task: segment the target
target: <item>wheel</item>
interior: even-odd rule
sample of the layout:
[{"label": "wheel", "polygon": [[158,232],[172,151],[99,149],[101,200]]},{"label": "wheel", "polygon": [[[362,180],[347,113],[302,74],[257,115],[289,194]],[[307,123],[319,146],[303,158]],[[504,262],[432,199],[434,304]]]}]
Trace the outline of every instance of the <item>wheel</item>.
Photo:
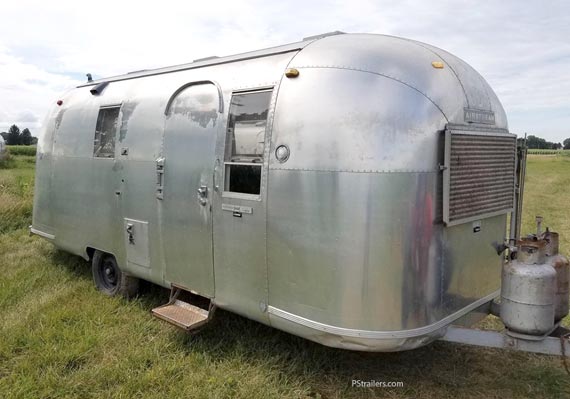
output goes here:
[{"label": "wheel", "polygon": [[126,298],[131,298],[137,295],[139,288],[139,279],[125,274],[120,269],[113,255],[98,250],[93,254],[92,265],[92,273],[96,288],[107,295],[112,296],[120,295]]}]

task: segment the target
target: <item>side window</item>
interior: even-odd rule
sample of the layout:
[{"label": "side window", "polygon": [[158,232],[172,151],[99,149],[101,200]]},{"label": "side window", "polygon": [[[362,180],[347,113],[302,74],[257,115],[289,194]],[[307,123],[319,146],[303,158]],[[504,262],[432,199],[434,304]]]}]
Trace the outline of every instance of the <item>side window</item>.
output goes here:
[{"label": "side window", "polygon": [[261,174],[263,162],[264,144],[269,104],[272,94],[271,90],[234,94],[231,101],[228,122],[228,128],[226,136],[225,157],[225,191],[258,195],[261,189]]},{"label": "side window", "polygon": [[114,106],[110,107],[102,107],[99,111],[96,126],[94,140],[94,149],[93,156],[95,157],[108,158],[114,158],[115,150],[115,138],[119,118],[120,106]]}]

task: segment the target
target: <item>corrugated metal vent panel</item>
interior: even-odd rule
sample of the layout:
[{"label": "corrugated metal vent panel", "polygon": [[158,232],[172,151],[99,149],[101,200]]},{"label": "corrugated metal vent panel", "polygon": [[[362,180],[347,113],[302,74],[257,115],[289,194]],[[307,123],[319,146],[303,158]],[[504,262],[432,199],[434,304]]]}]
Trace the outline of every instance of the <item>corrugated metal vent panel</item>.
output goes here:
[{"label": "corrugated metal vent panel", "polygon": [[514,209],[514,203],[516,142],[516,136],[503,129],[479,129],[468,127],[456,127],[446,129],[445,146],[445,166],[443,180],[443,210],[444,222],[448,225],[454,225],[510,212]]}]

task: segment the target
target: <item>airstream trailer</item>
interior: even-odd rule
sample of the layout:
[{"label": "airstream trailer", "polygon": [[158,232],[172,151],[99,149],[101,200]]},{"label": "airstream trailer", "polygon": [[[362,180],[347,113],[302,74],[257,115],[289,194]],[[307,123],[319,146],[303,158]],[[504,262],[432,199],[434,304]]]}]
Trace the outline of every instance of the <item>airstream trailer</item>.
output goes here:
[{"label": "airstream trailer", "polygon": [[190,330],[206,323],[217,307],[329,346],[368,351],[396,351],[416,348],[442,337],[451,324],[468,327],[489,313],[490,302],[500,293],[507,214],[516,211],[516,136],[509,132],[504,109],[487,82],[465,62],[443,50],[423,43],[390,36],[336,32],[273,48],[221,58],[213,57],[182,65],[86,82],[62,96],[49,112],[39,142],[32,232],[52,241],[57,247],[91,260],[96,287],[108,294],[134,295],[139,278],[172,289],[171,301],[153,311],[154,315]]},{"label": "airstream trailer", "polygon": [[7,151],[6,147],[5,142],[2,136],[0,136],[0,160],[2,160],[5,156],[7,152]]}]

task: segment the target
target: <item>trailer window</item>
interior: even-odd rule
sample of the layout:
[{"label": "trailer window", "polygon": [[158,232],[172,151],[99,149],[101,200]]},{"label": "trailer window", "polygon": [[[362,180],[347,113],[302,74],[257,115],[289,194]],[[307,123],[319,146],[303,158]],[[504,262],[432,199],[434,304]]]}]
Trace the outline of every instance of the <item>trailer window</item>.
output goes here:
[{"label": "trailer window", "polygon": [[100,109],[97,120],[94,141],[94,151],[93,153],[94,157],[109,158],[114,158],[115,150],[115,137],[117,129],[119,114],[120,110],[120,106],[115,106],[111,107],[105,107]]},{"label": "trailer window", "polygon": [[256,195],[260,194],[261,184],[261,171],[263,163],[263,158],[268,111],[272,91],[266,90],[247,93],[233,94],[230,106],[225,151],[225,191]]}]

